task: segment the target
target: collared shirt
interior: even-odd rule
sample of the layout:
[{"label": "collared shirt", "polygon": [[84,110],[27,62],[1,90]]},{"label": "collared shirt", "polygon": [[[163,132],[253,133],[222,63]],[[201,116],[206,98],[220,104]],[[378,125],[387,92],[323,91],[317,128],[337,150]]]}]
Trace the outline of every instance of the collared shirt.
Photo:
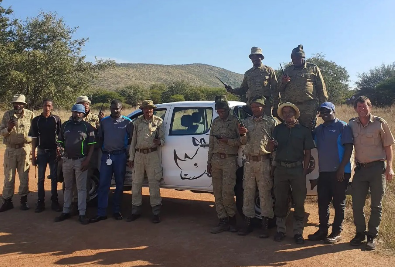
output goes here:
[{"label": "collared shirt", "polygon": [[[342,160],[344,155],[345,148],[344,144],[353,144],[353,139],[351,127],[344,122],[336,118],[334,121],[328,124],[321,124],[313,131],[319,158],[319,172],[333,172],[337,171]],[[345,167],[345,173],[351,173],[351,165],[350,160]]]},{"label": "collared shirt", "polygon": [[275,160],[277,161],[290,162],[304,161],[304,150],[310,150],[314,148],[314,143],[311,132],[308,128],[305,127],[300,124],[296,124],[293,128],[289,128],[283,123],[278,125],[274,128],[273,137],[278,143]]},{"label": "collared shirt", "polygon": [[[238,149],[240,145],[240,137],[238,129],[238,119],[233,115],[229,114],[227,118],[223,120],[219,116],[214,119],[210,131],[209,144],[208,159],[208,163],[210,165],[213,154],[217,153],[232,154],[238,154]],[[219,142],[215,136],[219,135],[218,136],[229,139],[227,143]]]},{"label": "collared shirt", "polygon": [[275,127],[277,123],[274,118],[264,115],[261,118],[250,117],[244,120],[243,123],[248,131],[246,135],[241,137],[241,144],[246,145],[244,149],[244,154],[256,156],[261,155],[269,154],[272,152],[267,151],[267,144],[269,140],[269,135],[271,136]]},{"label": "collared shirt", "polygon": [[370,118],[367,125],[363,126],[358,117],[350,120],[349,124],[352,130],[353,136],[354,137],[355,155],[356,161],[362,163],[367,163],[380,160],[386,160],[386,155],[384,147],[386,147],[394,144],[394,138],[392,134],[386,121],[379,117],[370,114]]},{"label": "collared shirt", "polygon": [[58,141],[65,149],[65,156],[69,158],[79,158],[88,155],[88,145],[92,145],[96,143],[95,140],[94,128],[88,123],[84,121],[78,122],[74,122],[73,120],[69,120],[62,124],[61,130],[59,134]]},{"label": "collared shirt", "polygon": [[281,96],[281,102],[290,102],[296,104],[305,102],[311,100],[315,100],[322,103],[328,100],[328,96],[325,84],[319,68],[315,65],[310,63],[305,62],[304,66],[302,68],[298,68],[293,65],[288,66],[284,71],[286,75],[290,76],[290,81],[286,84],[282,85],[282,79],[279,83],[278,88]]},{"label": "collared shirt", "polygon": [[244,74],[244,78],[240,88],[237,88],[232,91],[235,94],[241,95],[246,94],[247,99],[249,104],[255,97],[260,96],[271,97],[278,100],[277,84],[277,80],[275,72],[271,67],[261,64],[261,67],[253,67]]},{"label": "collared shirt", "polygon": [[102,151],[109,152],[121,150],[125,150],[128,144],[129,139],[130,139],[133,132],[133,125],[131,119],[127,117],[123,116],[116,118],[112,118],[111,116],[107,116],[101,120],[100,125],[98,132],[98,137],[103,140]]},{"label": "collared shirt", "polygon": [[57,137],[59,134],[61,127],[61,119],[56,115],[50,114],[49,117],[46,117],[41,114],[33,119],[29,132],[29,137],[38,139],[37,144],[38,148],[43,149],[56,149],[57,145]]},{"label": "collared shirt", "polygon": [[157,147],[157,146],[154,142],[154,140],[157,136],[161,143],[160,146],[163,146],[165,142],[164,137],[163,120],[159,117],[154,115],[150,120],[147,120],[142,116],[136,119],[133,123],[134,126],[131,144],[129,152],[130,157],[130,161],[134,161],[135,153],[136,149],[145,149]]},{"label": "collared shirt", "polygon": [[[34,115],[32,111],[24,109],[22,115],[16,114],[14,110],[10,110],[5,113],[2,120],[0,128],[0,132],[3,137],[3,143],[7,145],[14,145],[26,143],[30,143],[31,139],[28,134],[31,124]],[[8,132],[8,123],[12,118],[16,123],[11,132]]]}]

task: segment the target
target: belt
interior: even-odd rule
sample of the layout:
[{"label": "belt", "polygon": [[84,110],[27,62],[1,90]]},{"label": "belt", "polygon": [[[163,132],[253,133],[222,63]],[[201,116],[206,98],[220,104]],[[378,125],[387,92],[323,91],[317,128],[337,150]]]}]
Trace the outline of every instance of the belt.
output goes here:
[{"label": "belt", "polygon": [[276,161],[277,165],[284,167],[290,168],[297,167],[302,165],[302,161],[292,162],[286,162],[280,161]]},{"label": "belt", "polygon": [[50,149],[45,149],[38,147],[38,150],[41,150],[47,152],[52,152],[56,151],[56,148]]},{"label": "belt", "polygon": [[230,157],[234,157],[238,155],[236,154],[230,154],[220,153],[216,153],[216,155],[217,155],[221,158],[219,159],[224,159]]},{"label": "belt", "polygon": [[365,163],[356,162],[356,166],[359,168],[365,168],[373,166],[376,164],[385,162],[381,160],[378,160],[376,161]]},{"label": "belt", "polygon": [[266,155],[260,155],[256,156],[250,155],[246,155],[246,159],[249,161],[260,161],[264,160],[269,159],[269,154],[264,154]]},{"label": "belt", "polygon": [[103,154],[117,155],[125,153],[127,151],[124,149],[122,150],[106,151],[102,151]]},{"label": "belt", "polygon": [[18,144],[8,144],[5,146],[10,147],[16,149],[23,148],[25,144],[26,143],[22,143]]},{"label": "belt", "polygon": [[157,151],[157,147],[153,147],[155,148],[140,149],[136,149],[136,152],[141,152],[139,153],[147,154],[152,152]]},{"label": "belt", "polygon": [[85,156],[71,157],[66,156],[67,159],[76,160],[80,159],[85,157]]}]

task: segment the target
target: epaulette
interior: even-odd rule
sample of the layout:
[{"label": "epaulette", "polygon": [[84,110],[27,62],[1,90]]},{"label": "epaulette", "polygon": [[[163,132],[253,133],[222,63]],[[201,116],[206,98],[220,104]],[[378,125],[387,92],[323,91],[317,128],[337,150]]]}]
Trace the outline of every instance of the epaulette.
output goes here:
[{"label": "epaulette", "polygon": [[386,123],[386,122],[383,118],[376,116],[375,115],[374,120],[381,122],[379,123]]},{"label": "epaulette", "polygon": [[354,121],[358,118],[356,117],[352,118],[348,121],[350,122]]}]

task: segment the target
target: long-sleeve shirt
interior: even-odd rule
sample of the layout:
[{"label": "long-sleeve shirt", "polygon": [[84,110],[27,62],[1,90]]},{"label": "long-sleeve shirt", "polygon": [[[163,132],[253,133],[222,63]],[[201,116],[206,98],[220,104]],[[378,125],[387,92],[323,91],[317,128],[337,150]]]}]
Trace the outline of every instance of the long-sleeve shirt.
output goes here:
[{"label": "long-sleeve shirt", "polygon": [[[0,132],[3,137],[3,143],[7,145],[17,145],[31,142],[31,138],[28,134],[30,129],[31,123],[34,117],[34,115],[32,111],[23,108],[23,112],[20,116],[13,111],[15,110],[10,110],[5,113],[2,120],[0,128]],[[12,118],[16,123],[12,130],[8,133],[8,123]]]},{"label": "long-sleeve shirt", "polygon": [[132,139],[129,152],[130,157],[129,158],[130,161],[134,161],[135,153],[136,149],[147,149],[157,147],[157,146],[154,142],[157,136],[161,143],[160,146],[163,146],[165,142],[163,124],[163,120],[159,117],[154,115],[150,120],[146,120],[143,116],[135,120],[133,124],[134,126]]},{"label": "long-sleeve shirt", "polygon": [[[226,119],[222,119],[218,117],[214,119],[210,130],[209,145],[208,160],[208,164],[211,164],[211,159],[215,153],[234,154],[236,155],[238,153],[238,149],[240,145],[240,137],[238,129],[238,121],[236,117],[230,114]],[[228,139],[227,143],[220,142],[215,136],[220,136]]]}]

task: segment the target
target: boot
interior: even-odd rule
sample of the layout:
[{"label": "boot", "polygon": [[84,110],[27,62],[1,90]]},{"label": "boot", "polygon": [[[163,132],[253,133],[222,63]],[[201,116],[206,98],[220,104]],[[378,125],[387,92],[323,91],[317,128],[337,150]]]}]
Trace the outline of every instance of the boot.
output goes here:
[{"label": "boot", "polygon": [[238,235],[240,235],[244,236],[248,234],[253,231],[252,220],[252,218],[247,217],[246,216],[244,225],[240,231],[239,229]]},{"label": "boot", "polygon": [[364,242],[366,238],[366,234],[363,232],[359,232],[357,233],[356,233],[355,237],[350,241],[350,245],[353,246],[359,246]]},{"label": "boot", "polygon": [[8,210],[13,209],[13,206],[12,199],[5,199],[3,204],[2,205],[0,209],[0,212],[4,212]]},{"label": "boot", "polygon": [[259,237],[262,238],[268,238],[269,236],[269,228],[268,230],[269,219],[267,217],[263,217],[262,220],[262,231]]},{"label": "boot", "polygon": [[22,210],[28,210],[29,208],[29,206],[27,204],[27,195],[23,196],[21,196],[20,203],[21,203],[20,208]]},{"label": "boot", "polygon": [[318,229],[315,233],[308,235],[308,239],[311,241],[319,241],[324,240],[328,237],[327,236],[328,231],[323,229]]},{"label": "boot", "polygon": [[236,216],[234,215],[233,217],[229,217],[229,231],[232,232],[237,232],[238,230],[236,220]]},{"label": "boot", "polygon": [[59,203],[57,197],[56,199],[52,199],[51,209],[56,212],[61,212],[62,210],[62,208]]},{"label": "boot", "polygon": [[220,232],[228,231],[230,227],[229,224],[228,218],[223,218],[218,220],[220,221],[219,222],[217,226],[213,228],[210,232],[213,234],[222,233]]},{"label": "boot", "polygon": [[40,213],[45,210],[45,205],[44,200],[38,200],[35,211],[35,213]]}]

